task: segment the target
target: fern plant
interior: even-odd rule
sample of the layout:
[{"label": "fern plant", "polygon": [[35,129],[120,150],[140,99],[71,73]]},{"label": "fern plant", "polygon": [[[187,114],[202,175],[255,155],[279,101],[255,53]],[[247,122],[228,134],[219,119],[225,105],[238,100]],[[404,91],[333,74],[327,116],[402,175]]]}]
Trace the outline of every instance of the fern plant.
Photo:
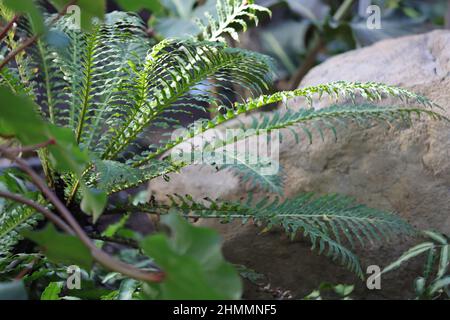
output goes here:
[{"label": "fern plant", "polygon": [[[75,233],[89,250],[82,253],[90,265],[89,251],[98,262],[127,276],[161,283],[155,289],[172,293],[171,283],[155,277],[147,277],[137,270],[130,271],[121,264],[114,263],[89,242],[83,230],[69,213],[67,208],[77,215],[92,214],[91,228],[104,211],[119,211],[123,213],[141,211],[159,215],[168,214],[166,221],[186,235],[197,233],[169,214],[176,211],[187,217],[251,220],[269,227],[280,226],[290,235],[300,234],[310,239],[313,247],[345,265],[359,276],[363,277],[358,259],[346,245],[363,244],[386,239],[393,235],[413,232],[411,227],[393,214],[363,206],[344,196],[303,194],[291,199],[254,201],[251,196],[241,203],[224,202],[216,199],[198,203],[188,196],[175,196],[169,205],[152,202],[143,204],[104,202],[107,196],[138,186],[154,178],[174,173],[190,164],[164,157],[167,152],[242,115],[274,103],[284,103],[291,99],[301,97],[310,102],[327,97],[337,100],[337,104],[318,110],[307,104],[296,109],[290,108],[257,118],[233,136],[217,140],[205,146],[209,151],[221,153],[226,146],[266,130],[286,130],[296,135],[303,131],[311,142],[316,133],[337,135],[339,127],[354,123],[364,128],[369,124],[411,123],[419,116],[444,121],[443,116],[432,109],[433,103],[424,97],[400,88],[377,83],[336,82],[284,92],[268,93],[272,76],[272,60],[255,52],[228,47],[224,35],[236,38],[239,30],[268,10],[245,0],[219,0],[216,17],[208,14],[209,22],[198,36],[187,40],[169,39],[156,43],[148,37],[142,21],[135,15],[121,12],[107,13],[104,22],[94,24],[89,33],[72,28],[69,17],[47,16],[49,32],[3,68],[1,74],[2,95],[11,102],[19,95],[25,105],[35,109],[28,117],[38,126],[21,133],[18,118],[23,119],[28,109],[21,113],[3,104],[0,134],[8,139],[17,138],[25,147],[40,142],[38,150],[46,180],[44,187],[31,172],[32,180],[44,194],[35,196],[41,206],[12,208],[12,196],[4,192],[0,194],[10,197],[0,219],[0,233],[13,238],[26,222],[27,228],[35,225],[28,220],[38,208],[70,235],[60,235],[51,228],[25,235],[42,245],[50,246],[44,239],[56,237],[63,242]],[[203,119],[186,128],[184,135],[145,147],[138,144],[140,137],[168,128],[178,128],[180,124],[175,115],[212,110],[211,105],[219,112],[211,118]],[[235,170],[246,181],[281,195],[283,187],[283,177],[262,176],[256,168],[262,163],[252,164],[243,157],[225,165],[218,170]],[[18,47],[18,41],[36,32],[24,16],[17,29],[9,32],[1,47],[6,56]],[[176,266],[168,264],[154,248],[166,246],[165,240],[153,238],[141,243],[144,252],[153,257],[164,273],[178,272]],[[166,253],[178,258],[197,253],[175,248],[183,242],[175,239],[171,250],[166,248]],[[236,86],[249,90],[253,97],[232,102]],[[209,297],[239,297],[239,285],[235,285],[232,294],[224,294],[205,289]],[[393,106],[378,106],[377,102],[388,97],[397,99],[400,104]],[[0,151],[20,164],[30,174],[25,164],[12,155],[10,148],[3,147]],[[4,20],[9,20],[12,14],[4,4],[1,12]],[[9,252],[12,241],[1,242],[1,252]],[[51,215],[51,209],[60,212],[65,222]],[[191,297],[187,288],[184,294],[169,297]],[[211,271],[210,267],[199,263],[198,267]],[[154,298],[144,286],[137,286],[149,295]],[[73,257],[55,260],[65,263]],[[220,283],[219,288],[227,288],[226,283]],[[212,245],[217,239],[210,234]],[[339,105],[343,98],[350,102]],[[180,274],[181,282],[187,280]]]},{"label": "fern plant", "polygon": [[414,286],[417,299],[429,299],[450,298],[450,276],[448,272],[450,261],[450,246],[447,236],[434,231],[423,231],[422,236],[426,238],[426,241],[411,248],[405,252],[395,261],[383,269],[381,275],[391,272],[399,268],[404,263],[421,255],[426,255],[423,271],[423,274],[417,277],[414,282]]}]

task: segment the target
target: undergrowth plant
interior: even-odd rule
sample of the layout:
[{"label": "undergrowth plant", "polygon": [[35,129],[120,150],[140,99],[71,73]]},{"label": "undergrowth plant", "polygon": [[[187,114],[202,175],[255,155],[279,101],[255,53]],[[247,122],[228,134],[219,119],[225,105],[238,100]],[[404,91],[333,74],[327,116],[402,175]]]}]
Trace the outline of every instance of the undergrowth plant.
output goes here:
[{"label": "undergrowth plant", "polygon": [[383,269],[381,276],[396,269],[400,268],[402,264],[406,263],[410,260],[422,255],[426,256],[422,275],[418,276],[414,281],[414,287],[416,295],[416,299],[424,299],[428,300],[435,299],[450,299],[450,276],[449,272],[450,256],[450,244],[447,236],[434,231],[422,231],[422,236],[427,240],[409,249],[405,252],[395,261]]},{"label": "undergrowth plant", "polygon": [[[228,202],[217,199],[197,200],[188,195],[170,195],[171,203],[143,202],[130,196],[127,201],[119,200],[114,195],[141,185],[152,179],[176,172],[191,164],[166,157],[170,151],[243,115],[272,104],[284,104],[293,98],[304,98],[304,105],[283,108],[244,124],[239,134],[210,143],[206,147],[219,154],[228,146],[263,132],[272,131],[295,135],[300,144],[300,132],[312,142],[319,136],[344,134],[349,124],[359,125],[362,130],[376,124],[411,125],[419,116],[441,121],[446,119],[432,108],[433,103],[424,97],[400,88],[378,83],[337,82],[270,94],[272,59],[258,53],[226,46],[226,37],[238,38],[238,32],[257,22],[258,16],[270,14],[267,9],[245,0],[217,0],[217,12],[201,22],[201,34],[188,40],[167,39],[157,43],[149,37],[139,16],[130,13],[114,12],[80,30],[73,27],[71,15],[64,15],[67,6],[77,1],[52,1],[62,13],[38,15],[33,1],[16,2],[4,0],[1,5],[1,16],[7,27],[1,36],[2,44],[0,123],[1,155],[15,164],[1,171],[0,182],[0,272],[2,280],[21,279],[31,295],[40,292],[43,299],[78,298],[126,299],[137,298],[196,298],[239,299],[243,290],[237,272],[221,255],[219,235],[208,229],[195,227],[186,222],[191,218],[218,218],[224,221],[239,219],[271,227],[280,226],[292,237],[298,234],[310,240],[313,248],[345,266],[363,279],[362,268],[351,247],[384,240],[394,235],[413,233],[413,229],[394,214],[366,207],[343,195],[302,194],[286,199],[282,198],[283,176],[263,176],[259,170],[261,163],[247,163],[245,159],[221,166],[217,170],[235,170],[246,183],[252,183],[268,193],[261,201],[250,196],[239,202]],[[160,216],[171,231],[170,236],[160,233],[144,237],[125,227],[127,219],[135,211]],[[214,110],[214,114],[187,127],[184,135],[145,146],[139,143],[141,137],[156,135],[163,130],[180,128],[179,116],[199,111],[206,112]],[[77,291],[65,284],[64,269],[72,264],[82,268],[82,287],[96,287],[96,292]],[[104,230],[99,230],[97,223],[102,215],[120,213],[124,217]],[[30,165],[25,156],[38,152],[44,178]],[[315,109],[311,101],[327,97],[337,101],[330,107]],[[246,89],[253,97],[245,100],[234,96],[237,87]],[[105,253],[103,246],[119,245],[120,251],[115,256]],[[378,102],[386,98],[396,100],[398,104],[381,106]]]}]

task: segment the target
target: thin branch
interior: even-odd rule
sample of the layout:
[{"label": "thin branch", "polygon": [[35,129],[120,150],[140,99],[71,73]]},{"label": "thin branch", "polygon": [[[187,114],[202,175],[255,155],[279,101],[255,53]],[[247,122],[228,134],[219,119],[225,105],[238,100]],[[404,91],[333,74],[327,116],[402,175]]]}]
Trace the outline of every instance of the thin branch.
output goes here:
[{"label": "thin branch", "polygon": [[13,27],[14,25],[17,21],[19,17],[19,15],[15,15],[12,19],[5,27],[1,32],[0,35],[0,41],[4,38]]},{"label": "thin branch", "polygon": [[126,276],[139,280],[153,282],[161,282],[164,278],[164,273],[160,272],[145,272],[131,265],[122,262],[115,259],[95,246],[95,245],[78,223],[71,213],[60,200],[49,188],[44,181],[26,162],[12,154],[8,150],[0,146],[0,151],[5,156],[11,160],[14,160],[23,171],[29,175],[31,180],[47,199],[51,202],[73,230],[77,237],[82,241],[85,246],[89,248],[94,259],[108,269],[119,272]]},{"label": "thin branch", "polygon": [[[15,58],[18,54],[37,41],[37,39],[43,34],[36,34],[25,41],[17,48],[8,54],[6,58],[0,63],[0,70],[4,68],[11,60]],[[57,22],[60,18],[66,14],[68,7],[75,4],[78,0],[73,0],[64,6],[64,7],[58,14],[51,22],[50,25],[52,25]]]},{"label": "thin branch", "polygon": [[64,221],[52,212],[43,206],[35,202],[20,195],[0,190],[0,198],[10,199],[16,202],[21,203],[32,208],[41,213],[49,220],[66,232],[72,235],[74,235],[73,231]]},{"label": "thin branch", "polygon": [[8,54],[8,55],[0,64],[0,70],[4,68],[4,66],[8,64],[11,60],[15,58],[15,56],[19,54],[20,52],[24,50],[31,45],[37,40],[39,36],[37,35],[32,36],[34,37],[29,38],[17,48]]},{"label": "thin branch", "polygon": [[32,271],[35,264],[38,260],[37,256],[36,258],[33,259],[29,265],[30,266],[26,268],[19,273],[15,278],[15,280],[22,280],[26,275]]}]

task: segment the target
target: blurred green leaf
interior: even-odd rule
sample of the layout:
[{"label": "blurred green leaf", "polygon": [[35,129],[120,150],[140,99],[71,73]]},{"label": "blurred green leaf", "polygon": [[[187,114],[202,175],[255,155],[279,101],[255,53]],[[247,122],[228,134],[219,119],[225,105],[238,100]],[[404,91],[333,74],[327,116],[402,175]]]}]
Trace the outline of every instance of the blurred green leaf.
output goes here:
[{"label": "blurred green leaf", "polygon": [[313,22],[323,22],[328,15],[330,11],[330,7],[322,2],[321,0],[303,0],[301,1],[297,0],[285,0],[291,9],[293,11],[307,19]]},{"label": "blurred green leaf", "polygon": [[[0,106],[0,113],[2,117],[0,124],[0,134],[11,136],[15,136],[25,145],[31,145],[45,142],[51,139],[56,142],[48,147],[50,159],[55,169],[62,172],[70,172],[81,178],[83,171],[89,163],[89,157],[87,153],[79,148],[75,140],[73,133],[70,129],[58,127],[54,125],[46,123],[36,112],[37,108],[31,100],[24,96],[17,96],[4,87],[0,87],[0,97],[3,102]],[[105,193],[90,189],[84,186],[82,189],[84,197],[82,208],[86,213],[93,215],[95,219],[99,217],[102,212],[106,202],[107,197]]]},{"label": "blurred green leaf", "polygon": [[[49,135],[46,124],[42,121],[36,113],[37,108],[31,100],[26,97],[14,95],[11,91],[4,87],[0,87],[0,97],[2,101],[0,105],[0,114],[2,115],[0,125],[0,134],[7,136],[17,136],[22,143],[27,144],[35,144],[43,142],[49,139]],[[23,126],[25,122],[27,125]]]},{"label": "blurred green leaf", "polygon": [[58,127],[53,125],[49,125],[48,130],[50,133],[50,137],[55,140],[55,144],[48,147],[53,164],[58,171],[65,172],[72,172],[80,176],[85,167],[89,161],[89,157],[87,153],[80,150],[77,144],[73,133],[70,129]]},{"label": "blurred green leaf", "polygon": [[141,242],[141,246],[146,254],[154,259],[157,264],[166,272],[166,278],[161,284],[148,284],[149,288],[148,292],[152,292],[153,298],[168,299],[240,299],[242,291],[242,285],[238,273],[230,264],[225,261],[221,252],[221,243],[220,238],[216,232],[209,229],[192,226],[177,214],[173,212],[162,218],[162,222],[171,228],[171,237],[161,234],[151,236],[146,238]]},{"label": "blurred green leaf", "polygon": [[282,77],[286,76],[286,72],[289,74],[293,74],[297,69],[300,62],[300,56],[306,53],[306,35],[311,24],[307,20],[299,22],[294,20],[288,20],[275,24],[271,24],[263,29],[261,29],[262,47],[264,53],[274,57],[282,68],[282,70],[278,70],[278,74]]},{"label": "blurred green leaf", "polygon": [[77,237],[65,234],[59,233],[52,224],[48,224],[45,229],[38,231],[23,231],[23,236],[37,243],[42,249],[47,258],[54,263],[60,263],[68,265],[76,265],[87,270],[91,269],[93,263],[93,259],[89,250]]},{"label": "blurred green leaf", "polygon": [[350,285],[338,284],[340,285],[336,285],[334,288],[335,293],[341,297],[346,297],[352,293],[354,289],[354,285]]},{"label": "blurred green leaf", "polygon": [[92,215],[94,224],[100,216],[102,214],[107,202],[107,197],[106,193],[96,189],[90,189],[86,187],[83,187],[83,192],[84,196],[81,203],[81,207],[82,211],[89,215]]}]

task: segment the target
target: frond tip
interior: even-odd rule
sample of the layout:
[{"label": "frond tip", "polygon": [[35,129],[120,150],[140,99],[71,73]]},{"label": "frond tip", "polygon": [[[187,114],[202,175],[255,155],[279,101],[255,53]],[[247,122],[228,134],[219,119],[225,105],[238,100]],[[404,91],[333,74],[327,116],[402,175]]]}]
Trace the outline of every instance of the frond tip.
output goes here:
[{"label": "frond tip", "polygon": [[237,41],[239,41],[239,38],[237,30],[233,25],[239,25],[245,33],[248,26],[248,20],[253,21],[257,26],[258,22],[258,13],[265,13],[270,16],[271,12],[268,8],[255,4],[253,0],[218,0],[216,5],[217,19],[208,13],[204,14],[208,17],[208,24],[206,25],[199,21],[198,22],[200,29],[201,27],[202,32],[201,36],[203,40],[212,41],[226,42],[224,35],[227,34]]},{"label": "frond tip", "polygon": [[175,207],[187,214],[205,218],[218,218],[228,221],[232,219],[242,219],[244,222],[250,220],[263,225],[267,228],[280,227],[293,238],[300,233],[311,241],[312,249],[317,249],[320,254],[324,254],[334,260],[338,260],[350,270],[363,278],[363,274],[358,259],[351,250],[346,247],[346,243],[353,248],[358,242],[361,246],[389,239],[397,235],[403,234],[407,235],[414,234],[415,230],[408,224],[394,214],[374,209],[358,204],[351,198],[340,195],[327,195],[318,197],[311,193],[308,193],[280,202],[278,198],[271,202],[265,199],[254,204],[251,197],[244,203],[240,202],[219,202],[206,199],[207,204],[195,202],[190,196],[183,197],[179,196],[171,197],[171,207]]}]

